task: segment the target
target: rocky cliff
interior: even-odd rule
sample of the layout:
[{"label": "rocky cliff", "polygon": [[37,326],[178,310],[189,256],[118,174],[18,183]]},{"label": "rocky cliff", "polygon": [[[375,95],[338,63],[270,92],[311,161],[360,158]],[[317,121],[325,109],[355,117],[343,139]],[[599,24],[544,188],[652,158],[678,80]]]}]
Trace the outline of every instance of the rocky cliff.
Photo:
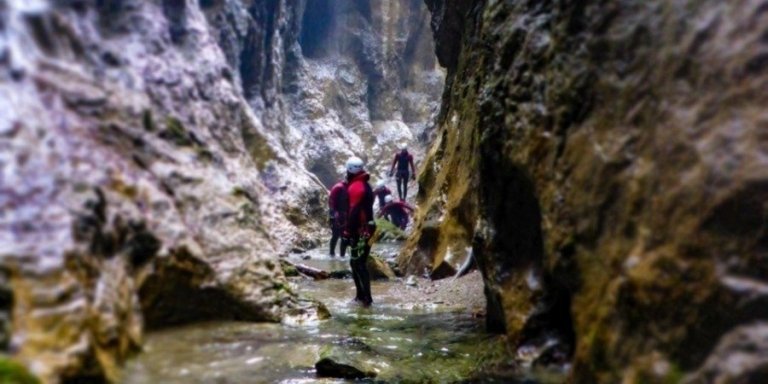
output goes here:
[{"label": "rocky cliff", "polygon": [[[444,75],[434,56],[427,8],[418,0],[308,0],[304,1],[215,2],[205,8],[211,23],[219,28],[221,45],[234,68],[241,68],[239,79],[249,103],[269,130],[277,134],[283,147],[302,165],[329,187],[343,175],[343,164],[349,155],[357,155],[368,161],[370,171],[382,172],[398,144],[407,142],[418,149],[429,138],[431,126],[438,108]],[[225,6],[225,2],[239,5],[235,7]]]},{"label": "rocky cliff", "polygon": [[[559,339],[566,353],[573,349],[573,382],[674,382],[703,364],[710,353],[714,354],[690,382],[710,382],[716,378],[742,382],[763,382],[766,364],[759,341],[747,342],[744,335],[760,335],[768,314],[768,283],[765,202],[768,197],[768,142],[763,132],[768,121],[764,106],[768,100],[768,2],[762,0],[714,1],[481,1],[425,0],[431,12],[438,59],[447,68],[448,77],[434,145],[419,178],[421,215],[399,263],[413,272],[459,262],[472,253],[485,278],[489,327],[508,333],[519,346]],[[737,354],[743,363],[727,365],[738,372],[725,374],[719,362]]]},{"label": "rocky cliff", "polygon": [[353,153],[373,158],[370,151],[423,133],[443,82],[433,58],[427,11],[418,1],[304,1],[186,0],[26,1],[0,0],[0,167],[0,348],[47,381],[115,379],[119,363],[139,348],[143,329],[211,319],[278,320],[306,306],[285,288],[277,256],[293,248],[315,245],[325,216],[325,187],[338,176],[342,159]]}]

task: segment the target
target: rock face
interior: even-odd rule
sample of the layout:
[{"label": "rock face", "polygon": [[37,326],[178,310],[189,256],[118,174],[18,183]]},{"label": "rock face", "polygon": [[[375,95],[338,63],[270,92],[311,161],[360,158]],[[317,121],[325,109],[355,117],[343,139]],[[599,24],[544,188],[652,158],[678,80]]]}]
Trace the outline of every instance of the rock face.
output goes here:
[{"label": "rock face", "polygon": [[187,0],[25,1],[0,0],[0,242],[0,347],[46,381],[113,380],[120,362],[139,347],[143,329],[211,319],[277,320],[299,313],[305,305],[286,290],[277,256],[296,246],[306,248],[316,242],[325,214],[326,184],[335,179],[340,159],[352,153],[363,154],[428,131],[425,122],[435,109],[443,77],[433,57],[426,9],[419,1],[309,1]]},{"label": "rock face", "polygon": [[204,6],[207,17],[220,30],[219,39],[229,61],[234,68],[250,68],[237,76],[250,104],[270,131],[278,133],[282,145],[301,164],[329,187],[343,174],[343,163],[349,155],[356,155],[367,160],[374,174],[384,169],[399,142],[416,143],[416,138],[426,139],[437,109],[444,76],[433,55],[433,40],[428,26],[429,14],[420,0],[311,0],[301,1],[279,0],[275,1],[213,1]]},{"label": "rock face", "polygon": [[400,266],[413,272],[440,265],[445,259],[460,260],[470,246],[485,280],[489,325],[524,345],[547,333],[575,346],[573,381],[614,383],[661,372],[671,379],[702,364],[720,337],[739,325],[766,316],[767,240],[764,221],[768,184],[768,141],[763,133],[768,125],[768,74],[768,4],[765,0],[713,1],[484,1],[428,0],[440,63],[447,67],[448,76],[434,144],[419,178],[421,214],[416,221],[417,231],[400,257]]},{"label": "rock face", "polygon": [[725,335],[700,370],[686,378],[684,383],[689,384],[720,383],[763,383],[768,381],[768,325],[764,323],[739,327]]}]

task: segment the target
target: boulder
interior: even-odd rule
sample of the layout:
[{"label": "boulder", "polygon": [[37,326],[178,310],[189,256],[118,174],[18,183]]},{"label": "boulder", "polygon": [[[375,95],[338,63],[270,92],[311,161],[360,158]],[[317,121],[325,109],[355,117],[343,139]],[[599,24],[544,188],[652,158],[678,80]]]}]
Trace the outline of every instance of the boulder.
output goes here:
[{"label": "boulder", "polygon": [[320,353],[320,359],[315,364],[316,373],[318,377],[324,377],[341,378],[351,380],[363,379],[376,377],[376,372],[369,368],[360,358],[362,352],[355,350],[344,350],[339,347],[324,347]]},{"label": "boulder", "polygon": [[443,279],[449,277],[455,276],[457,273],[455,268],[447,262],[448,261],[443,260],[436,266],[430,271],[429,278],[432,280],[436,280]]},{"label": "boulder", "polygon": [[371,254],[367,261],[367,266],[371,279],[395,279],[396,277],[394,272],[387,262],[384,261],[375,254]]},{"label": "boulder", "polygon": [[377,241],[396,241],[405,240],[407,237],[406,233],[401,229],[387,220],[381,219],[377,219],[376,222],[377,237],[378,235]]}]

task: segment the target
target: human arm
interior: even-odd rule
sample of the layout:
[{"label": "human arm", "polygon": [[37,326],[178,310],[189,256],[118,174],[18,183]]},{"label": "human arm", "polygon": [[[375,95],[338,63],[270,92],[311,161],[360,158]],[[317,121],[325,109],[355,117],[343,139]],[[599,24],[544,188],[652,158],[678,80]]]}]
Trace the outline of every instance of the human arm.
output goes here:
[{"label": "human arm", "polygon": [[332,226],[337,214],[337,206],[336,208],[338,198],[339,190],[335,185],[330,191],[328,200],[329,216],[329,222]]}]

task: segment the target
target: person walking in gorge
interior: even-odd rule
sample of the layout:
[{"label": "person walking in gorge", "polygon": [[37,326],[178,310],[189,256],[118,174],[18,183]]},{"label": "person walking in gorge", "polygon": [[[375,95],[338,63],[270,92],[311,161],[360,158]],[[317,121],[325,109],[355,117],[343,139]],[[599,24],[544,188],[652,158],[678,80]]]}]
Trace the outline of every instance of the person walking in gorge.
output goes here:
[{"label": "person walking in gorge", "polygon": [[383,208],[386,204],[385,198],[392,194],[391,190],[386,186],[385,180],[379,180],[376,184],[376,186],[372,193],[377,197],[379,205],[379,209]]},{"label": "person walking in gorge", "polygon": [[415,209],[403,201],[396,201],[390,196],[385,197],[386,205],[381,208],[378,217],[384,217],[393,224],[405,231],[409,221],[409,216]]},{"label": "person walking in gorge", "polygon": [[373,214],[374,194],[368,182],[371,177],[364,171],[364,163],[360,158],[352,157],[346,162],[347,178],[347,190],[349,201],[348,214],[343,236],[351,247],[350,263],[356,290],[355,301],[366,307],[372,305],[372,300],[370,288],[370,277],[367,268],[367,261],[370,251],[369,239],[374,233],[376,228]]},{"label": "person walking in gorge", "polygon": [[[389,175],[391,177],[395,175],[397,184],[398,196],[401,201],[405,201],[407,197],[407,191],[409,179],[409,175],[411,180],[415,180],[415,169],[413,161],[413,157],[408,151],[406,144],[402,144],[400,148],[400,152],[396,153],[390,170]],[[395,168],[397,168],[397,172],[395,173]],[[409,170],[409,164],[410,166],[410,173]]]},{"label": "person walking in gorge", "polygon": [[[330,250],[329,255],[334,258],[336,245],[342,233],[346,219],[348,206],[347,185],[346,180],[341,180],[334,185],[330,190],[328,203],[329,209],[329,224],[331,228],[332,234],[330,242]],[[339,247],[340,256],[345,258],[346,249],[348,245],[342,237]]]}]

